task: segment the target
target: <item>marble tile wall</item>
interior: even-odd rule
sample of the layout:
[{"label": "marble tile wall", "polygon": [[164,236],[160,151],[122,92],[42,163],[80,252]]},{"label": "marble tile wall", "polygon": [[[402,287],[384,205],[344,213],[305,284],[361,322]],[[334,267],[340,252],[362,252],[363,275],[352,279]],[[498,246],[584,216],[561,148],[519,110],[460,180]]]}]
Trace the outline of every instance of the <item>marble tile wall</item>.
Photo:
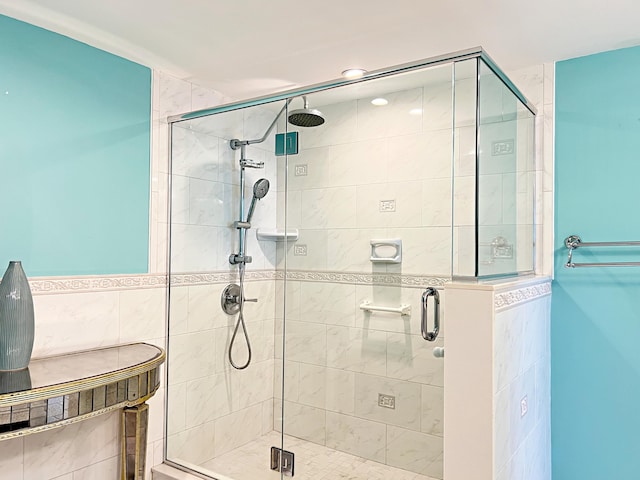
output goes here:
[{"label": "marble tile wall", "polygon": [[[220,295],[227,283],[172,287],[170,307],[170,339],[168,385],[168,456],[171,460],[199,465],[244,444],[273,429],[274,322],[275,302],[274,280],[259,282],[246,282],[245,291],[248,298],[259,298],[258,303],[247,303],[245,307],[245,320],[252,347],[252,362],[245,370],[235,370],[229,363],[227,356],[236,316],[228,316],[220,309]],[[233,352],[235,361],[240,364],[244,363],[247,353],[244,336],[239,331]]]},{"label": "marble tile wall", "polygon": [[550,311],[551,297],[548,295],[496,313],[494,327],[494,374],[493,378],[494,400],[494,438],[495,444],[494,461],[497,480],[506,480],[515,478],[547,480],[551,479],[550,462],[551,451],[550,422]]},{"label": "marble tile wall", "polygon": [[[287,434],[376,461],[442,479],[443,393],[443,361],[432,356],[433,347],[444,345],[444,328],[436,343],[425,342],[420,333],[420,299],[423,288],[325,283],[288,280],[287,285],[287,312],[284,370],[285,384],[284,427]],[[404,316],[386,313],[366,313],[358,307],[365,301],[385,305],[406,304],[411,306],[411,314]],[[277,368],[275,376],[274,430],[280,430],[281,418],[280,403],[282,384],[282,374]],[[395,410],[378,406],[378,394],[394,396],[396,400]],[[281,322],[276,320],[276,344],[282,341]],[[276,348],[277,366],[281,366],[281,354]],[[280,281],[277,288],[284,289]]]}]

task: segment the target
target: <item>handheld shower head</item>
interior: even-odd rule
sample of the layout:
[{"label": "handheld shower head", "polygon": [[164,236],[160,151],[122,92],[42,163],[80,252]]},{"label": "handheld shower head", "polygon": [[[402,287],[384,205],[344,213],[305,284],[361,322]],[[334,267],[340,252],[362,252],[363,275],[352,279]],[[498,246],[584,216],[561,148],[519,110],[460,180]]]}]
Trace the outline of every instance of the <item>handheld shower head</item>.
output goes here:
[{"label": "handheld shower head", "polygon": [[305,127],[314,127],[322,125],[325,121],[323,114],[318,110],[309,108],[306,96],[303,96],[304,108],[291,111],[288,116],[288,122],[296,126]]},{"label": "handheld shower head", "polygon": [[262,178],[257,181],[254,185],[253,190],[253,196],[247,216],[246,222],[250,223],[255,209],[256,201],[261,199],[265,197],[269,190],[270,185],[267,179]]}]

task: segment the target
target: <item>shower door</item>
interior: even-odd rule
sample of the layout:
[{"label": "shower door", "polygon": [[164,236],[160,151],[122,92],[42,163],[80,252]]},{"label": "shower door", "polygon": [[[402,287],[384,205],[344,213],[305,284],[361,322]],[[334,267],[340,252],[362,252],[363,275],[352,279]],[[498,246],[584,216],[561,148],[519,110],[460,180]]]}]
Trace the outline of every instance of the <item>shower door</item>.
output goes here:
[{"label": "shower door", "polygon": [[[275,413],[276,429],[282,423],[285,435],[284,449],[295,454],[295,476],[304,479],[343,478],[443,479],[443,359],[434,357],[434,350],[444,346],[444,331],[431,343],[421,336],[422,294],[428,286],[439,290],[452,273],[452,162],[454,147],[452,87],[453,68],[451,64],[309,95],[308,102],[325,116],[326,122],[317,128],[286,128],[299,133],[298,153],[279,159],[278,186],[286,186],[286,228],[298,234],[297,240],[278,245],[278,268],[286,270],[279,286],[286,296],[284,316],[276,322],[276,344],[282,341],[284,382],[276,378],[275,395],[283,398],[282,410]],[[468,117],[468,150],[474,150],[473,104]],[[433,306],[429,302],[427,327],[433,329]],[[475,82],[472,74],[464,81],[471,87]],[[469,101],[475,102],[475,95],[468,91]]]}]

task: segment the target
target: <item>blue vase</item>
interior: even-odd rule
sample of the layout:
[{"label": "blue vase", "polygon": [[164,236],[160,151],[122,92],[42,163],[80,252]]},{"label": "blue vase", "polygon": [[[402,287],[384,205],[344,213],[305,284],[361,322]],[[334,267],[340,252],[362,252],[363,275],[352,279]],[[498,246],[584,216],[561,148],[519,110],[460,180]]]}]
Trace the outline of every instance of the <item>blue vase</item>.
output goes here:
[{"label": "blue vase", "polygon": [[27,278],[19,261],[11,261],[0,283],[0,371],[8,371],[24,369],[28,366],[33,348],[34,336],[34,309],[32,295]]}]

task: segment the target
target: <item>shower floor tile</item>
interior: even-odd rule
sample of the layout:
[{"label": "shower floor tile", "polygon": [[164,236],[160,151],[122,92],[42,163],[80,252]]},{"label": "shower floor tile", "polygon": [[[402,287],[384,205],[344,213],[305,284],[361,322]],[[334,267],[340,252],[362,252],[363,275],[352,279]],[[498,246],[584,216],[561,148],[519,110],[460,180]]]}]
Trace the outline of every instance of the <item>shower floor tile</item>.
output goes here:
[{"label": "shower floor tile", "polygon": [[[285,436],[285,450],[294,451],[295,457],[295,479],[300,480],[438,480],[430,477],[388,466],[293,437]],[[270,447],[280,445],[280,434],[274,431],[236,449],[220,456],[201,465],[215,475],[218,474],[233,480],[280,480],[280,474],[269,469]]]}]

